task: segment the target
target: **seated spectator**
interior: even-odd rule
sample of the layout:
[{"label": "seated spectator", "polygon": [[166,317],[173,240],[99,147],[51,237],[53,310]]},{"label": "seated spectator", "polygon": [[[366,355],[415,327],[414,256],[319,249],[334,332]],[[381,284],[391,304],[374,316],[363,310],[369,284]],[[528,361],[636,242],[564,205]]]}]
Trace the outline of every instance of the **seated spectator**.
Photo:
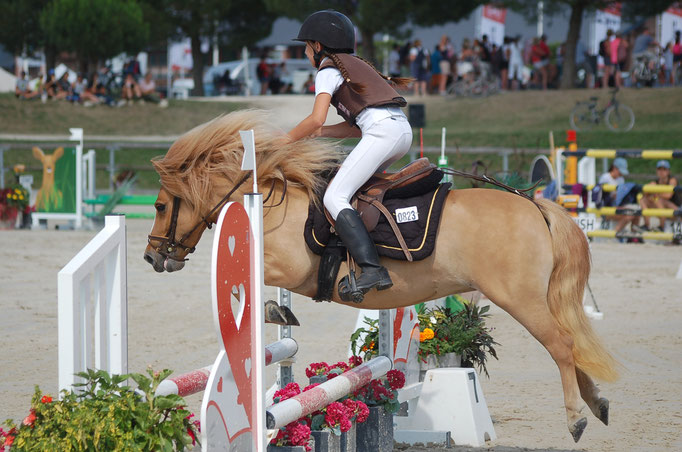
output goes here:
[{"label": "seated spectator", "polygon": [[73,100],[74,101],[82,102],[85,106],[89,106],[100,103],[99,98],[95,95],[88,91],[88,84],[86,79],[85,81],[83,74],[79,73],[75,82],[72,84]]},{"label": "seated spectator", "polygon": [[72,100],[72,89],[71,85],[68,80],[69,76],[68,71],[65,71],[55,84],[56,90],[53,100],[58,100],[63,99]]},{"label": "seated spectator", "polygon": [[[625,182],[624,177],[629,174],[627,162],[624,158],[615,158],[608,171],[600,176],[598,183],[600,185],[608,185],[624,186]],[[617,222],[615,228],[617,237],[626,226],[634,221],[637,217],[629,215],[613,215],[606,218]],[[619,206],[626,207],[626,203],[619,200],[619,195],[616,190],[615,192],[604,193],[605,204],[609,206]]]},{"label": "seated spectator", "polygon": [[43,89],[49,99],[54,99],[57,93],[57,81],[56,81],[54,69],[49,69],[43,85]]},{"label": "seated spectator", "polygon": [[93,96],[97,99],[98,103],[104,103],[110,106],[114,106],[114,102],[113,98],[108,95],[106,89],[100,80],[100,76],[98,72],[94,72],[89,79],[87,86],[86,91],[88,95]]},{"label": "seated spectator", "polygon": [[[682,203],[682,195],[673,193],[658,193],[654,194],[644,194],[639,203],[642,209],[654,208],[667,209],[678,209]],[[666,160],[659,160],[657,164],[656,172],[657,176],[656,180],[652,181],[646,185],[669,185],[678,186],[678,180],[670,174],[670,163]],[[643,216],[644,222],[643,230],[651,230],[650,217]],[[659,226],[652,230],[663,231],[665,224],[665,217],[659,217]]]},{"label": "seated spectator", "polygon": [[139,86],[134,77],[130,72],[126,74],[124,83],[122,87],[121,92],[122,101],[126,101],[130,104],[137,99],[141,99],[142,95]]},{"label": "seated spectator", "polygon": [[21,71],[21,76],[17,78],[15,89],[15,97],[23,99],[31,99],[36,97],[40,95],[40,90],[32,91],[29,86],[29,82],[26,78],[26,74],[25,71]]},{"label": "seated spectator", "polygon": [[143,80],[139,82],[139,89],[143,100],[158,104],[161,102],[160,96],[156,92],[156,88],[155,81],[153,80],[151,72],[147,72]]}]

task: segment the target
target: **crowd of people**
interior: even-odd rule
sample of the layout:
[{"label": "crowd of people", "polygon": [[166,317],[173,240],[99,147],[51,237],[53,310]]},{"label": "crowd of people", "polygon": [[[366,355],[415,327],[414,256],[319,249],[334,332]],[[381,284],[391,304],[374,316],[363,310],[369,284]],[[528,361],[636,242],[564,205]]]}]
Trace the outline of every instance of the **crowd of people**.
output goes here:
[{"label": "crowd of people", "polygon": [[37,79],[30,83],[27,78],[27,74],[23,71],[17,79],[15,90],[15,97],[28,100],[40,98],[43,102],[63,100],[88,107],[96,105],[120,106],[149,102],[164,107],[168,106],[167,99],[162,99],[157,91],[155,82],[150,71],[142,77],[139,70],[139,65],[134,59],[124,66],[121,76],[115,75],[107,65],[87,76],[79,72],[74,78],[67,69],[57,77],[54,69],[49,69],[45,75],[39,75]]}]

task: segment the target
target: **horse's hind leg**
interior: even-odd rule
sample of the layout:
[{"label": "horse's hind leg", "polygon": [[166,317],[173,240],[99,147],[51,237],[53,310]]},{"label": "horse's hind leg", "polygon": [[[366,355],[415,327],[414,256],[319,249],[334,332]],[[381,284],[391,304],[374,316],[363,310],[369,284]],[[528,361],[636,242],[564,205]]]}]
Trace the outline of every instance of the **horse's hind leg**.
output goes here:
[{"label": "horse's hind leg", "polygon": [[582,371],[576,368],[576,375],[582,399],[586,402],[593,414],[606,425],[608,425],[609,407],[609,403],[608,399],[599,397],[599,390],[590,377]]},{"label": "horse's hind leg", "polygon": [[[491,300],[504,309],[525,327],[547,350],[559,368],[562,384],[569,431],[576,442],[579,440],[587,424],[587,418],[582,412],[585,406],[580,397],[578,384],[572,350],[573,340],[568,334],[561,332],[557,323],[551,314],[545,300],[545,295],[538,295],[538,290],[531,294],[527,291],[515,291],[514,296],[495,297],[483,290],[483,293],[488,295]],[[511,300],[521,300],[511,304],[505,301],[497,302],[501,300]]]}]

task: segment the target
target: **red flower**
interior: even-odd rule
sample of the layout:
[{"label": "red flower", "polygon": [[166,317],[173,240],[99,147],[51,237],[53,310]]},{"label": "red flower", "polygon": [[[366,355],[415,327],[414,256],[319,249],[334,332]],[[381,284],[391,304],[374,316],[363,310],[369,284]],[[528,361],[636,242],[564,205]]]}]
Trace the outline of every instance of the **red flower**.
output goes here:
[{"label": "red flower", "polygon": [[191,437],[192,441],[192,445],[194,446],[196,442],[196,438],[194,434],[194,433],[191,428],[188,428],[187,431],[188,435]]},{"label": "red flower", "polygon": [[26,426],[33,426],[34,423],[36,419],[35,411],[32,409],[31,408],[29,415],[25,418],[24,419],[22,423]]},{"label": "red flower", "polygon": [[319,375],[325,375],[329,370],[329,365],[325,362],[321,362],[319,363],[311,363],[309,367],[306,370],[306,375],[308,378]]},{"label": "red flower", "polygon": [[320,384],[321,383],[314,383],[307,386],[303,389],[303,392],[305,392],[314,388]]},{"label": "red flower", "polygon": [[351,368],[356,367],[361,364],[362,364],[363,360],[362,359],[360,356],[351,356],[349,359],[349,367]]},{"label": "red flower", "polygon": [[403,372],[394,369],[387,372],[387,380],[391,389],[395,390],[399,389],[403,387],[405,383],[405,377]]},{"label": "red flower", "polygon": [[301,393],[300,387],[297,383],[293,383],[293,382],[288,384],[283,388],[275,392],[273,399],[274,403],[277,403],[286,400],[295,396]]},{"label": "red flower", "polygon": [[49,395],[44,395],[41,399],[41,403],[45,404],[53,402],[52,401],[52,397],[48,396]]}]

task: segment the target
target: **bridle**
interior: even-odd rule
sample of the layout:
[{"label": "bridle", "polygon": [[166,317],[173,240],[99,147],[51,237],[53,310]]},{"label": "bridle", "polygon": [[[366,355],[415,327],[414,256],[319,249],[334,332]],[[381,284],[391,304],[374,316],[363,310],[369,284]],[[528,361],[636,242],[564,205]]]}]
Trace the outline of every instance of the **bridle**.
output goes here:
[{"label": "bridle", "polygon": [[[164,236],[148,234],[148,243],[154,248],[156,252],[169,259],[181,262],[187,261],[189,258],[177,259],[171,255],[179,248],[189,254],[193,253],[196,247],[186,245],[185,242],[197,229],[203,225],[209,229],[212,229],[212,224],[209,220],[229,199],[250,177],[251,173],[247,172],[220,201],[187,232],[181,236],[179,240],[175,240],[181,198],[174,195],[171,214],[171,220],[167,231]],[[287,188],[287,180],[281,168],[279,168],[284,185],[281,198],[276,204],[263,207],[270,208],[281,205],[286,194]],[[264,201],[264,204],[271,196],[275,187],[276,179],[273,179],[272,185]],[[158,242],[156,246],[152,244],[152,240]]]}]

